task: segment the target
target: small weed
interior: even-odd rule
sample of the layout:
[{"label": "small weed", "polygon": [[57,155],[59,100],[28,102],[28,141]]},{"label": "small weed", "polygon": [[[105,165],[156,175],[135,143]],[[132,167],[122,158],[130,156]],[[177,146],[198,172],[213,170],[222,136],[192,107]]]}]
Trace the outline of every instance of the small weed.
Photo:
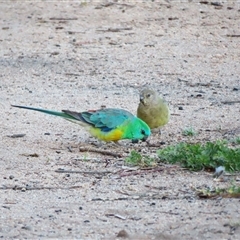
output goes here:
[{"label": "small weed", "polygon": [[233,149],[228,147],[226,141],[219,141],[215,142],[208,142],[205,144],[195,143],[197,144],[184,143],[180,143],[174,146],[170,146],[160,150],[157,152],[160,159],[162,161],[168,162],[173,164],[178,163],[182,166],[191,170],[198,171],[204,169],[209,169],[213,170],[217,167],[224,166],[226,171],[240,171],[240,148]]},{"label": "small weed", "polygon": [[206,189],[198,190],[198,196],[202,198],[209,198],[216,197],[220,196],[230,198],[240,198],[240,186],[236,186],[235,184],[230,184],[232,185],[226,188],[216,188],[209,190],[211,189]]},{"label": "small weed", "polygon": [[89,161],[88,160],[88,154],[86,153],[84,153],[83,160],[85,162]]},{"label": "small weed", "polygon": [[189,128],[185,128],[182,132],[183,135],[186,136],[193,136],[197,135],[197,132],[191,127],[187,127]]},{"label": "small weed", "polygon": [[231,142],[237,145],[239,145],[240,143],[240,136],[238,137],[234,138],[236,139],[231,140]]},{"label": "small weed", "polygon": [[87,1],[82,1],[80,4],[81,7],[83,7],[87,6],[88,2],[87,4]]},{"label": "small weed", "polygon": [[144,156],[139,153],[135,151],[131,151],[130,156],[125,159],[125,163],[129,164],[133,166],[147,167],[151,167],[156,166],[156,160],[153,158],[147,157],[149,156]]}]

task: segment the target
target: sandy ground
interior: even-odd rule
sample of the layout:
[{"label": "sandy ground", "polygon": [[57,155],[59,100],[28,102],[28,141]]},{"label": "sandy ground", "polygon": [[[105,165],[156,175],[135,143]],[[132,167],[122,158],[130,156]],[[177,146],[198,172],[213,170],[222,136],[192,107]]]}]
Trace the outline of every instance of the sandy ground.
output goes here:
[{"label": "sandy ground", "polygon": [[[200,134],[190,140],[202,142],[219,139],[230,139],[240,135],[240,64],[239,30],[240,22],[240,2],[236,1],[202,4],[192,1],[181,3],[170,1],[156,1],[145,3],[136,3],[128,1],[98,2],[86,2],[68,1],[62,2],[32,1],[6,1],[0,3],[0,42],[1,46],[0,65],[0,98],[1,120],[0,169],[1,173],[0,198],[0,237],[4,239],[116,239],[119,232],[125,230],[118,237],[136,239],[240,239],[240,201],[232,198],[198,199],[195,189],[227,186],[233,178],[229,177],[226,182],[213,181],[212,173],[202,172],[193,173],[175,166],[163,165],[153,170],[141,170],[129,171],[124,164],[124,158],[132,149],[141,148],[142,152],[154,155],[157,149],[141,144],[132,145],[129,141],[124,141],[120,147],[102,145],[109,151],[123,153],[122,158],[94,153],[89,150],[94,140],[80,127],[61,119],[34,112],[12,108],[11,104],[25,105],[58,110],[67,109],[82,111],[89,109],[96,109],[102,106],[124,108],[136,114],[139,90],[146,86],[156,89],[169,102],[172,114],[170,122],[162,131],[161,140],[151,136],[151,142],[163,142],[161,147],[190,139],[182,136],[182,129],[191,126]],[[14,134],[26,134],[14,138]]]}]

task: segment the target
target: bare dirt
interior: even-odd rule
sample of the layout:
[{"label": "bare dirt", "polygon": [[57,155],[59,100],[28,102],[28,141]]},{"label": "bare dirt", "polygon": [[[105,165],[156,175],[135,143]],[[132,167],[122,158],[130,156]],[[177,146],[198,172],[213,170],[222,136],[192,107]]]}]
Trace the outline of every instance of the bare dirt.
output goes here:
[{"label": "bare dirt", "polygon": [[149,147],[143,143],[134,145],[124,140],[121,147],[105,145],[98,149],[123,154],[121,158],[92,152],[94,140],[80,127],[58,118],[30,111],[12,108],[11,104],[32,106],[58,110],[67,109],[81,111],[100,108],[101,106],[123,108],[136,113],[139,91],[147,85],[159,92],[169,103],[172,115],[169,124],[163,128],[161,139],[152,136],[150,141],[156,143],[162,142],[159,148],[182,141],[190,141],[182,135],[183,129],[191,125],[199,134],[189,140],[198,142],[213,141],[217,139],[231,139],[240,135],[240,49],[239,45],[240,35],[240,1],[203,2],[191,1],[180,2],[163,0],[144,3],[136,3],[131,1],[93,2],[63,1],[65,2],[29,1],[6,1],[0,3],[0,47],[0,91],[1,125],[0,166],[1,174],[0,197],[0,238],[8,239],[114,239],[118,237],[133,239],[240,239],[240,199],[230,198],[200,199],[196,194],[196,189],[228,186],[235,177],[229,175],[224,182],[214,181],[211,172],[190,172],[177,166],[161,165],[154,169],[128,169],[123,162],[131,150],[137,149],[156,157],[156,148]]}]

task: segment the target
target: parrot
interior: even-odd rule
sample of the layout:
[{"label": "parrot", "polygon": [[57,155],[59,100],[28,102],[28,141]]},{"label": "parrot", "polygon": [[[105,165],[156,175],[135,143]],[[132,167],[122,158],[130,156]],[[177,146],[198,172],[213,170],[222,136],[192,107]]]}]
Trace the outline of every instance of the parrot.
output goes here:
[{"label": "parrot", "polygon": [[78,112],[67,110],[62,110],[62,112],[44,109],[32,107],[23,106],[15,105],[10,105],[13,107],[36,111],[52,115],[59,116],[63,118],[72,122],[77,123],[86,128],[90,134],[100,140],[107,142],[111,141],[116,142],[123,139],[131,139],[135,144],[139,140],[145,141],[151,135],[151,131],[148,125],[143,121],[135,116],[131,113],[127,111],[122,109],[112,108],[107,108],[96,110],[91,110],[82,112]]},{"label": "parrot", "polygon": [[163,99],[158,96],[157,92],[154,91],[150,89],[145,89],[140,92],[140,101],[137,110],[137,117],[141,119],[145,122],[147,123],[151,130],[157,130],[161,127],[168,123],[170,117],[169,108],[167,104]]}]

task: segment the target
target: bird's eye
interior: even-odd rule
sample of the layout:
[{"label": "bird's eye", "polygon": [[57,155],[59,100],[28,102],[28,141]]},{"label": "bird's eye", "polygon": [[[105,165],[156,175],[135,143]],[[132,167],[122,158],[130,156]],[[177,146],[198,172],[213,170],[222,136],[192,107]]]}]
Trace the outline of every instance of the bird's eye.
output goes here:
[{"label": "bird's eye", "polygon": [[141,132],[141,134],[145,135],[146,134],[145,130],[142,129]]},{"label": "bird's eye", "polygon": [[147,98],[149,98],[151,95],[152,94],[147,94]]}]

